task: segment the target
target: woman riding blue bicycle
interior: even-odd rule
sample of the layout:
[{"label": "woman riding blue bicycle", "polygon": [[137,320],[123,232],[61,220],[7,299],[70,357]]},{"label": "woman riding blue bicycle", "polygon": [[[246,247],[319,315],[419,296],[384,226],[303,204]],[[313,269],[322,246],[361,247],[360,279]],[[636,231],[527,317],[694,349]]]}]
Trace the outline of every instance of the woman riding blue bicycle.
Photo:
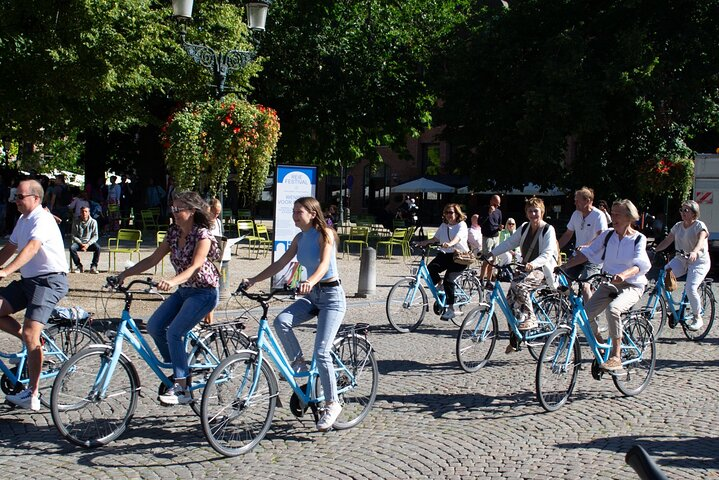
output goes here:
[{"label": "woman riding blue bicycle", "polygon": [[520,320],[519,330],[532,330],[539,325],[532,305],[531,292],[544,283],[553,283],[552,271],[557,264],[558,252],[557,240],[554,228],[542,220],[546,210],[544,204],[540,198],[532,197],[525,202],[525,210],[528,220],[506,240],[500,244],[491,251],[491,256],[495,258],[518,247],[521,252],[521,257],[526,263],[525,271],[526,275],[515,275],[510,287],[512,297],[513,308],[519,313],[515,316]]},{"label": "woman riding blue bicycle", "polygon": [[189,370],[185,339],[188,332],[216,307],[218,300],[219,272],[212,262],[221,256],[216,239],[210,234],[209,206],[196,192],[182,192],[175,195],[171,209],[175,222],[169,228],[165,239],[152,254],[118,275],[120,285],[129,276],[141,274],[159,263],[170,252],[170,260],[177,273],[172,279],[158,281],[159,291],[168,291],[176,286],[180,287],[163,302],[150,318],[147,325],[147,331],[153,338],[164,361],[173,364],[175,386],[159,397],[162,403],[167,405],[188,404],[193,400],[187,387]]},{"label": "woman riding blue bicycle", "polygon": [[325,221],[320,204],[314,197],[303,197],[296,200],[293,207],[293,221],[300,231],[282,257],[254,277],[241,281],[249,287],[278,273],[296,256],[302,266],[306,267],[309,277],[299,284],[299,293],[305,296],[281,312],[274,321],[275,330],[296,372],[307,371],[306,362],[300,345],[292,328],[317,316],[317,331],[315,339],[314,351],[321,382],[326,399],[326,410],[316,425],[319,431],[326,431],[331,428],[341,413],[342,408],[338,399],[336,379],[331,354],[332,344],[344,317],[346,309],[345,293],[341,286],[336,261],[335,237]]},{"label": "woman riding blue bicycle", "polygon": [[685,290],[694,315],[693,319],[686,325],[690,330],[698,331],[704,324],[701,314],[701,301],[698,289],[709,271],[711,263],[708,251],[708,230],[706,224],[698,219],[700,215],[700,209],[698,203],[690,200],[682,203],[680,210],[682,221],[675,224],[665,239],[656,246],[657,252],[666,249],[673,241],[675,245],[675,250],[689,252],[689,258],[679,255],[675,256],[667,265],[666,272],[673,271],[677,278],[686,274]]},{"label": "woman riding blue bicycle", "polygon": [[641,297],[647,281],[645,274],[651,266],[646,250],[646,237],[632,228],[632,223],[639,218],[638,210],[630,200],[616,200],[611,207],[611,215],[613,228],[601,233],[589,246],[584,248],[561,267],[565,270],[588,261],[595,263],[603,263],[603,272],[613,276],[610,284],[601,284],[591,297],[585,308],[595,337],[599,343],[605,343],[599,333],[596,318],[605,308],[609,329],[609,334],[612,344],[610,355],[606,362],[600,365],[601,370],[613,372],[622,371],[621,351],[622,321],[621,316],[632,308]]}]

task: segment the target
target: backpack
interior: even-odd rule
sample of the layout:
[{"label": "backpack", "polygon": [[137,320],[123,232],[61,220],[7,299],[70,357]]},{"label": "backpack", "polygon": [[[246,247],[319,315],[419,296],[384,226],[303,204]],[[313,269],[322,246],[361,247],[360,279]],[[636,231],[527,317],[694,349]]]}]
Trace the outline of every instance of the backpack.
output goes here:
[{"label": "backpack", "polygon": [[[522,236],[523,236],[529,226],[529,223],[526,223],[521,227],[520,232]],[[545,223],[545,225],[542,230],[541,234],[542,236],[546,235],[548,229],[550,225],[547,223]]]},{"label": "backpack", "polygon": [[[609,232],[605,237],[603,244],[604,250],[602,254],[601,259],[602,263],[604,262],[606,253],[606,249],[610,238],[613,234],[616,231],[613,229],[609,229],[608,228]],[[634,245],[636,246],[638,245],[640,240],[641,240],[642,235],[640,232],[635,239],[634,241]]]}]

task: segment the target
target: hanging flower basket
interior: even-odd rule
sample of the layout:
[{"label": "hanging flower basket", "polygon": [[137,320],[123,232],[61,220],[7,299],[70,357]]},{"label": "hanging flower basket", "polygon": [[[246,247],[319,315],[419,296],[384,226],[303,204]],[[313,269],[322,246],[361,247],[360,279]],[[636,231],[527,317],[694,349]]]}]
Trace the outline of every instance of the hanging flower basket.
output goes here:
[{"label": "hanging flower basket", "polygon": [[208,192],[213,195],[225,189],[230,172],[234,171],[237,175],[240,192],[256,199],[263,189],[280,135],[280,124],[276,113],[273,109],[259,105],[254,105],[233,95],[229,95],[221,99],[189,104],[169,117],[162,129],[162,136],[166,165],[178,189]]},{"label": "hanging flower basket", "polygon": [[640,170],[640,175],[638,181],[639,192],[645,196],[665,196],[682,200],[687,199],[691,189],[694,170],[694,162],[690,159],[676,159],[663,158],[647,161]]}]

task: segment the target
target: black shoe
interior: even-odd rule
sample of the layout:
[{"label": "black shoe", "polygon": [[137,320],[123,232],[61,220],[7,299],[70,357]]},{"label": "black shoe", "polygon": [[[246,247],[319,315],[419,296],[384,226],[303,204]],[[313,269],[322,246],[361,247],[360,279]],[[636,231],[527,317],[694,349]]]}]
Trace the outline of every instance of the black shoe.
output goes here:
[{"label": "black shoe", "polygon": [[79,273],[83,273],[84,272],[84,268],[83,265],[79,265],[76,267],[79,272]]},{"label": "black shoe", "polygon": [[674,329],[676,327],[677,323],[675,319],[673,314],[670,312],[668,312],[667,316],[667,320],[668,326],[672,329]]}]

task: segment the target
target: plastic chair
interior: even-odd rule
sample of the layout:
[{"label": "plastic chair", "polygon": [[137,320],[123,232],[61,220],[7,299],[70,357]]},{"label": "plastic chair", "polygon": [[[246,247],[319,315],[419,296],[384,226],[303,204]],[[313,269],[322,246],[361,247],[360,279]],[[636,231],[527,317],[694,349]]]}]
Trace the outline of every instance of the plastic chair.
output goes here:
[{"label": "plastic chair", "polygon": [[[239,220],[236,222],[237,232],[239,237],[244,237],[243,240],[245,240],[248,248],[248,253],[251,249],[251,243],[258,238],[255,232],[255,223],[251,220]],[[241,246],[241,242],[237,242],[235,245],[235,255],[237,255],[239,247]]]},{"label": "plastic chair", "polygon": [[252,239],[251,244],[255,250],[256,255],[254,256],[257,258],[259,257],[260,249],[264,251],[263,257],[264,255],[265,257],[272,247],[272,240],[270,239],[268,230],[266,226],[259,224],[255,225],[256,238]]},{"label": "plastic chair", "polygon": [[[134,253],[137,253],[138,261],[140,260],[140,248],[142,240],[142,232],[139,230],[121,229],[117,231],[116,236],[108,239],[108,271],[116,271],[116,253],[130,253],[130,260],[132,261]],[[110,270],[111,260],[112,259],[113,270]]]},{"label": "plastic chair", "polygon": [[405,237],[407,234],[408,228],[396,228],[392,234],[392,236],[387,240],[378,241],[377,243],[378,251],[380,245],[384,245],[386,250],[385,255],[386,256],[391,259],[394,247],[399,246],[402,250],[404,256],[404,245]]},{"label": "plastic chair", "polygon": [[359,255],[361,256],[363,246],[368,247],[369,227],[357,227],[351,227],[349,237],[348,239],[344,240],[343,248],[343,252],[348,254],[350,245],[359,245]]},{"label": "plastic chair", "polygon": [[159,231],[159,226],[157,222],[156,218],[151,210],[146,209],[141,211],[141,217],[143,226],[143,230],[152,230]]},{"label": "plastic chair", "polygon": [[[162,230],[158,230],[156,234],[156,247],[159,247],[166,237],[167,231]],[[165,275],[164,274],[164,256],[161,261],[161,274]],[[157,265],[155,265],[154,271],[156,274],[157,270]]]}]

